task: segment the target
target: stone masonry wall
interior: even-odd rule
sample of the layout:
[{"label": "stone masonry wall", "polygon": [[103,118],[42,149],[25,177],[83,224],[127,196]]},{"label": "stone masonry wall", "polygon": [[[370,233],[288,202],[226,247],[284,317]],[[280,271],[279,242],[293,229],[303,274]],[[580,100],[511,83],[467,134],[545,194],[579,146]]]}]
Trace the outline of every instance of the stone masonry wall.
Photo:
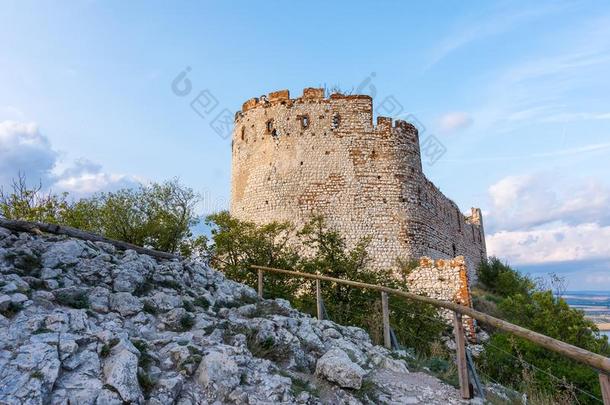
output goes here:
[{"label": "stone masonry wall", "polygon": [[247,101],[236,115],[232,147],[231,214],[240,219],[263,223],[274,221],[289,221],[299,226],[315,214],[323,214],[330,226],[340,231],[351,247],[363,237],[371,237],[369,252],[372,258],[372,268],[396,269],[396,258],[417,258],[423,256],[448,259],[463,254],[472,277],[474,267],[486,254],[481,211],[473,208],[471,216],[465,217],[454,202],[445,197],[425,176],[422,170],[418,133],[414,126],[404,121],[381,117],[373,124],[372,100],[369,96],[334,94],[325,99],[323,89],[304,89],[302,97],[291,99],[287,89]]},{"label": "stone masonry wall", "polygon": [[[468,307],[472,307],[472,303],[469,285],[469,280],[467,268],[465,260],[463,256],[459,256],[454,259],[440,259],[434,260],[427,257],[423,257],[419,259],[419,266],[410,272],[406,278],[411,292],[440,300],[454,302]],[[470,338],[474,339],[476,335],[475,333],[474,322],[471,318],[464,318],[464,324]],[[449,322],[453,322],[453,315],[452,311],[442,309],[441,314]]]}]

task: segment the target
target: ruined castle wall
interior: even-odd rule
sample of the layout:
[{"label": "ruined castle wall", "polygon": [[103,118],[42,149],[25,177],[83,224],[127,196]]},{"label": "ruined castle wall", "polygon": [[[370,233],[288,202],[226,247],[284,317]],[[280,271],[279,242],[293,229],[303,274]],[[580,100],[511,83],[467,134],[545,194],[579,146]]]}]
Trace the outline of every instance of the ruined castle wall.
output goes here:
[{"label": "ruined castle wall", "polygon": [[314,214],[322,214],[331,226],[341,232],[351,247],[363,237],[372,237],[369,249],[373,268],[394,268],[398,257],[418,257],[426,255],[436,258],[447,258],[463,254],[469,262],[476,263],[485,252],[479,211],[476,220],[463,217],[455,204],[440,193],[422,172],[417,130],[410,124],[381,117],[373,124],[372,98],[365,96],[345,96],[336,94],[326,99],[322,89],[306,89],[302,97],[291,100],[287,91],[274,92],[264,98],[248,100],[236,115],[232,151],[232,184],[231,213],[238,218],[255,222],[288,221],[301,225]]},{"label": "ruined castle wall", "polygon": [[[412,270],[406,277],[409,287],[409,291],[420,295],[424,295],[439,300],[453,302],[469,307],[472,307],[469,278],[466,262],[463,256],[459,256],[453,259],[440,259],[434,260],[427,257],[423,257],[419,259],[418,267]],[[475,333],[474,322],[471,318],[465,317],[464,322],[466,329],[471,337],[476,337]],[[453,318],[453,312],[449,310],[441,310],[441,314],[448,322],[452,322]]]}]

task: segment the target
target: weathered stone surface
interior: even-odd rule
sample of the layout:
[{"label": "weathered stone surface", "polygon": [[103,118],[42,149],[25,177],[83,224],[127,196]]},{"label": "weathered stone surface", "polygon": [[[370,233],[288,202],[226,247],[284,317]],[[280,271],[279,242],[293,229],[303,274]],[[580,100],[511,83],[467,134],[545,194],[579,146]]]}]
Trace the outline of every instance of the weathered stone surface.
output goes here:
[{"label": "weathered stone surface", "polygon": [[142,402],[143,396],[138,381],[137,373],[138,367],[138,356],[125,348],[113,354],[108,358],[104,362],[103,370],[104,374],[104,383],[113,387],[119,394],[124,401],[133,402]]},{"label": "weathered stone surface", "polygon": [[42,256],[42,267],[51,268],[59,267],[61,265],[75,265],[79,260],[85,249],[84,242],[74,239],[69,239],[65,241],[52,244],[50,248]]},{"label": "weathered stone surface", "polygon": [[349,246],[353,246],[364,237],[372,237],[368,249],[372,260],[371,267],[377,269],[397,269],[396,258],[428,256],[447,259],[463,254],[473,277],[477,263],[486,255],[481,209],[472,208],[470,216],[465,216],[456,204],[440,192],[438,188],[426,178],[422,168],[422,158],[429,160],[443,154],[442,145],[429,145],[427,150],[421,151],[419,134],[415,124],[380,116],[373,124],[373,100],[368,96],[335,94],[325,99],[323,89],[305,89],[302,97],[291,99],[285,91],[271,93],[266,99],[251,99],[244,104],[243,111],[236,115],[232,144],[231,215],[261,224],[289,220],[299,226],[308,221],[312,210],[324,216],[330,227],[346,235]]},{"label": "weathered stone surface", "polygon": [[143,309],[143,304],[138,298],[127,292],[118,292],[110,295],[109,304],[112,311],[118,312],[123,316],[133,315],[139,312]]},{"label": "weathered stone surface", "polygon": [[10,296],[6,295],[0,295],[0,311],[6,311],[9,307],[10,306],[12,301]]},{"label": "weathered stone surface", "polygon": [[95,287],[89,292],[88,296],[91,309],[95,311],[104,313],[108,312],[110,304],[109,298],[110,296],[110,291],[103,287]]},{"label": "weathered stone surface", "polygon": [[[131,251],[121,252],[102,245],[53,237],[10,233],[0,241],[0,283],[8,292],[0,293],[0,305],[11,305],[11,297],[24,304],[10,317],[0,316],[0,404],[6,404],[135,404],[162,405],[174,403],[181,405],[240,403],[263,404],[360,404],[355,388],[342,389],[340,385],[355,386],[362,371],[368,378],[382,372],[388,378],[375,383],[381,390],[374,395],[383,399],[379,403],[398,403],[415,398],[424,404],[459,404],[457,391],[439,382],[436,386],[407,372],[404,362],[390,358],[386,350],[373,345],[364,330],[315,319],[295,311],[285,300],[258,300],[255,290],[227,279],[220,273],[197,261],[158,261]],[[22,252],[46,258],[49,279],[15,275],[12,264],[3,259],[16,243]],[[294,385],[296,380],[307,381],[309,389],[295,396]],[[404,380],[421,381],[433,388],[419,387],[420,393],[414,393],[413,384],[405,385]],[[44,282],[63,286],[53,291],[39,290]],[[186,315],[195,322],[193,328],[183,327],[182,319]],[[194,297],[204,297],[209,305],[193,305]],[[113,274],[122,275],[123,287],[115,283]],[[310,373],[318,365],[320,378]],[[117,288],[135,291],[113,291]],[[87,300],[79,301],[84,293]],[[23,289],[31,284],[33,290]]]},{"label": "weathered stone surface", "polygon": [[41,403],[50,394],[59,373],[60,361],[57,356],[57,349],[52,345],[40,342],[23,345],[17,351],[14,358],[6,364],[0,371],[0,402],[7,400],[11,403]]},{"label": "weathered stone surface", "polygon": [[239,384],[239,367],[233,358],[225,353],[215,351],[205,356],[201,362],[197,371],[197,379],[204,387],[208,387],[225,393],[229,392]]},{"label": "weathered stone surface", "polygon": [[330,350],[326,353],[317,361],[316,368],[316,374],[321,376],[332,382],[337,383],[340,387],[359,389],[361,386],[363,377],[367,373],[359,366],[350,360],[349,356],[344,351],[335,348]]}]

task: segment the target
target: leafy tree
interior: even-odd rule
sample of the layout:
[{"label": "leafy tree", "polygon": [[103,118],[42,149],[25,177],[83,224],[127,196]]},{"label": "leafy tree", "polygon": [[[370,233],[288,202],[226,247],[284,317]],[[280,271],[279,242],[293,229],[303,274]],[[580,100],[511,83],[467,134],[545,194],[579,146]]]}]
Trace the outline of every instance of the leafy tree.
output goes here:
[{"label": "leafy tree", "polygon": [[12,191],[7,191],[0,187],[0,217],[7,219],[54,223],[61,223],[62,217],[72,208],[67,199],[67,193],[63,193],[58,195],[51,192],[45,193],[42,192],[42,184],[32,187],[28,187],[25,175],[19,173],[17,179],[13,179],[10,189]]},{"label": "leafy tree", "polygon": [[[495,258],[491,258],[487,263],[483,263],[478,269],[479,281],[485,288],[500,297],[496,307],[499,316],[505,320],[596,353],[610,356],[607,337],[600,335],[595,324],[587,319],[582,311],[571,308],[562,298],[551,291],[542,289],[529,279]],[[503,332],[494,332],[480,361],[485,373],[505,384],[527,392],[542,392],[554,396],[557,402],[557,394],[565,397],[565,393],[576,395],[579,403],[590,403],[591,398],[574,390],[570,383],[595,395],[600,395],[597,373],[589,367],[567,359],[527,341]],[[556,275],[553,279],[554,284],[558,283]],[[528,364],[533,365],[539,369],[533,369]],[[561,380],[550,377],[550,373]]]},{"label": "leafy tree", "polygon": [[[298,254],[290,243],[294,236],[293,226],[287,223],[274,222],[264,225],[258,225],[252,222],[238,220],[230,216],[228,212],[224,211],[207,217],[206,222],[211,228],[213,242],[209,248],[213,263],[231,278],[256,288],[257,280],[257,274],[250,266],[255,265],[282,268],[294,268],[299,260]],[[289,299],[293,297],[299,287],[299,280],[266,273],[264,287],[266,296]]]},{"label": "leafy tree", "polygon": [[[249,267],[253,264],[319,274],[372,284],[378,284],[405,290],[407,284],[395,280],[389,272],[373,271],[368,267],[369,259],[367,252],[368,240],[363,239],[350,249],[345,240],[338,232],[329,228],[322,217],[316,216],[298,231],[288,223],[275,223],[259,225],[231,217],[227,211],[207,217],[207,223],[212,226],[212,253],[215,266],[237,281],[244,282],[254,287],[257,279],[256,272]],[[358,326],[367,329],[376,343],[382,343],[382,329],[380,293],[337,283],[322,282],[322,295],[329,318],[341,324]],[[391,321],[402,344],[427,351],[429,344],[440,338],[440,333],[445,327],[434,308],[395,297],[390,297]],[[290,300],[295,307],[312,315],[316,313],[315,282],[271,273],[265,273],[265,296]]]},{"label": "leafy tree", "polygon": [[502,297],[507,297],[516,294],[522,294],[527,295],[531,290],[535,288],[535,283],[528,277],[520,274],[505,264],[499,259],[492,257],[487,260],[482,262],[477,270],[478,280],[481,285],[488,291],[492,292]]},{"label": "leafy tree", "polygon": [[190,240],[192,236],[190,229],[199,221],[194,210],[199,197],[191,189],[182,185],[177,179],[160,183],[154,183],[133,189],[123,189],[113,192],[100,193],[75,201],[69,200],[69,194],[42,193],[42,185],[31,188],[27,186],[25,177],[21,175],[13,183],[11,192],[0,191],[0,215],[5,218],[44,222],[70,226],[99,234],[109,238],[172,253],[188,252],[187,246],[193,248],[198,244]]}]

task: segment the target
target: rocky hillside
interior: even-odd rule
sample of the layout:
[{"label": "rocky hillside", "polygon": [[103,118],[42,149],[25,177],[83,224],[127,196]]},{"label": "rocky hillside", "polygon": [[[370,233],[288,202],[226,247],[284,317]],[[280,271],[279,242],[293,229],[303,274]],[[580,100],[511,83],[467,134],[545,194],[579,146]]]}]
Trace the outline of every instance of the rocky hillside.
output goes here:
[{"label": "rocky hillside", "polygon": [[461,404],[457,390],[425,374],[409,372],[404,362],[383,348],[372,344],[368,335],[361,329],[341,326],[329,321],[319,321],[294,310],[284,300],[259,300],[254,290],[225,278],[221,273],[195,261],[162,261],[131,251],[118,251],[111,245],[55,236],[19,234],[0,227],[0,404],[175,404],[187,405],[215,403],[256,404],[316,404],[321,403],[344,404],[376,403],[409,404]]}]

